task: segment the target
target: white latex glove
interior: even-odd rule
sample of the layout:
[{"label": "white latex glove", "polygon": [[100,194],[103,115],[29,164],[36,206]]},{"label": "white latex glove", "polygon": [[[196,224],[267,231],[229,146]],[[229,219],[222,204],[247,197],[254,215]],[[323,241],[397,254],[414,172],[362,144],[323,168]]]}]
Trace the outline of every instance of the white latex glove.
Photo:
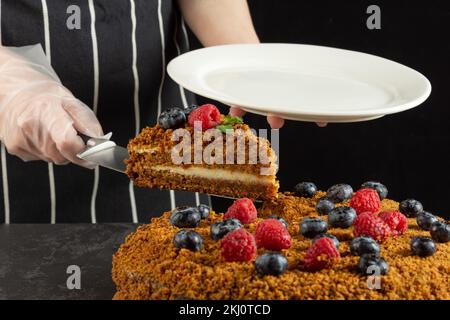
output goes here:
[{"label": "white latex glove", "polygon": [[75,163],[92,169],[93,165],[78,158],[75,155],[85,148],[85,144],[78,135],[77,131],[88,136],[98,137],[103,135],[103,131],[93,111],[73,96],[71,92],[62,85],[53,70],[47,63],[42,48],[38,46],[25,47],[22,51],[16,47],[12,50],[5,47],[0,47],[0,139],[5,145],[8,152],[19,157],[25,161],[42,160],[58,164]]}]

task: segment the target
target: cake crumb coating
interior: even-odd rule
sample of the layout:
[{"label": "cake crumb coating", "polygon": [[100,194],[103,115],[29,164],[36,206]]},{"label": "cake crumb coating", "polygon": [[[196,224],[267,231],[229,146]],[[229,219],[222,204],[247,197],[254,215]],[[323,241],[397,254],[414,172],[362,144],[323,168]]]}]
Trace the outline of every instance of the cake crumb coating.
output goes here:
[{"label": "cake crumb coating", "polygon": [[[429,236],[429,232],[420,229],[414,219],[408,218],[409,229],[404,235],[386,240],[381,245],[381,255],[388,261],[390,269],[388,274],[381,277],[381,289],[368,289],[367,277],[358,274],[356,269],[359,257],[352,256],[349,251],[349,242],[353,238],[352,228],[344,229],[332,228],[327,232],[334,235],[340,240],[341,261],[329,269],[325,269],[318,272],[308,272],[303,269],[303,258],[312,241],[299,235],[299,223],[303,217],[316,215],[327,221],[327,216],[319,216],[314,207],[318,199],[324,196],[324,192],[319,192],[311,199],[297,197],[290,193],[280,193],[277,199],[264,203],[258,211],[259,216],[256,222],[245,227],[252,233],[258,221],[275,214],[287,220],[292,240],[292,247],[283,251],[289,262],[288,271],[279,276],[260,276],[255,271],[253,262],[225,262],[221,256],[218,242],[210,239],[210,227],[212,223],[222,220],[223,214],[213,212],[194,229],[205,239],[203,250],[196,252],[175,248],[172,243],[173,236],[179,229],[171,225],[168,218],[171,212],[164,213],[161,217],[153,218],[151,223],[140,227],[129,236],[114,256],[112,274],[118,290],[113,299],[450,299],[450,243],[437,243],[437,251],[433,256],[424,258],[413,256],[410,250],[410,239],[415,236]],[[382,210],[398,210],[398,203],[385,198],[382,202]],[[262,249],[258,249],[258,255],[266,251]]]}]

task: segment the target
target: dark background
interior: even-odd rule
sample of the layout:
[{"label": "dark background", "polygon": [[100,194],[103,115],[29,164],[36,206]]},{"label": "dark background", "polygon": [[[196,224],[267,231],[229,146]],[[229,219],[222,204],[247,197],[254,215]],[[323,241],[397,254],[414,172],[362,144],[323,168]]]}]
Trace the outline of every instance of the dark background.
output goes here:
[{"label": "dark background", "polygon": [[[450,201],[449,197],[450,161],[450,112],[448,102],[449,91],[450,53],[449,27],[450,19],[450,5],[444,1],[368,1],[256,0],[249,1],[255,26],[262,42],[283,42],[322,45],[360,51],[377,55],[399,62],[415,69],[424,74],[432,83],[432,92],[427,101],[415,109],[368,122],[341,124],[330,124],[324,129],[310,123],[287,121],[280,134],[280,169],[278,175],[282,190],[291,190],[295,184],[301,181],[314,181],[322,190],[338,182],[346,182],[357,188],[365,180],[379,180],[388,186],[390,198],[401,200],[410,197],[420,200],[428,211],[450,218]],[[366,9],[372,3],[381,7],[381,30],[369,30],[366,26]],[[254,128],[266,127],[265,118],[248,114],[244,119]],[[226,205],[222,200],[214,199],[215,208]],[[199,47],[198,42],[193,39],[194,47]]]}]

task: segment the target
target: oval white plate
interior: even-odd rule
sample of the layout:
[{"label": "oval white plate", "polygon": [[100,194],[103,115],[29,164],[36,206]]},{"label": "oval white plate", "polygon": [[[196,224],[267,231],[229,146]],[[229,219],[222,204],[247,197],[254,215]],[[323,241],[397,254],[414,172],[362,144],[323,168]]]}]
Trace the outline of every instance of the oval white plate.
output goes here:
[{"label": "oval white plate", "polygon": [[368,120],[403,111],[419,105],[428,97],[431,91],[430,82],[419,72],[400,64],[374,55],[328,47],[294,44],[245,44],[217,46],[192,51],[177,57],[170,62],[167,68],[168,73],[172,79],[183,87],[202,96],[216,100],[228,105],[239,105],[246,111],[263,115],[271,114],[280,116],[286,119],[319,122],[351,122]]}]

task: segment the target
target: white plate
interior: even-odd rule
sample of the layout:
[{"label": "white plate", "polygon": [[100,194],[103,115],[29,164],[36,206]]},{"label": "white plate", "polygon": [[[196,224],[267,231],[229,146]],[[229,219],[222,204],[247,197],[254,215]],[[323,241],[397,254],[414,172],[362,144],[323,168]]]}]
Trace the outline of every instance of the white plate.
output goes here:
[{"label": "white plate", "polygon": [[228,105],[241,106],[244,110],[262,115],[273,114],[287,119],[320,122],[351,122],[368,120],[403,111],[419,105],[428,97],[431,91],[430,82],[419,72],[398,63],[376,56],[358,52],[326,47],[294,44],[245,44],[219,46],[196,50],[177,57],[170,62],[167,68],[168,73],[172,79],[183,87],[202,96],[216,100]]}]

